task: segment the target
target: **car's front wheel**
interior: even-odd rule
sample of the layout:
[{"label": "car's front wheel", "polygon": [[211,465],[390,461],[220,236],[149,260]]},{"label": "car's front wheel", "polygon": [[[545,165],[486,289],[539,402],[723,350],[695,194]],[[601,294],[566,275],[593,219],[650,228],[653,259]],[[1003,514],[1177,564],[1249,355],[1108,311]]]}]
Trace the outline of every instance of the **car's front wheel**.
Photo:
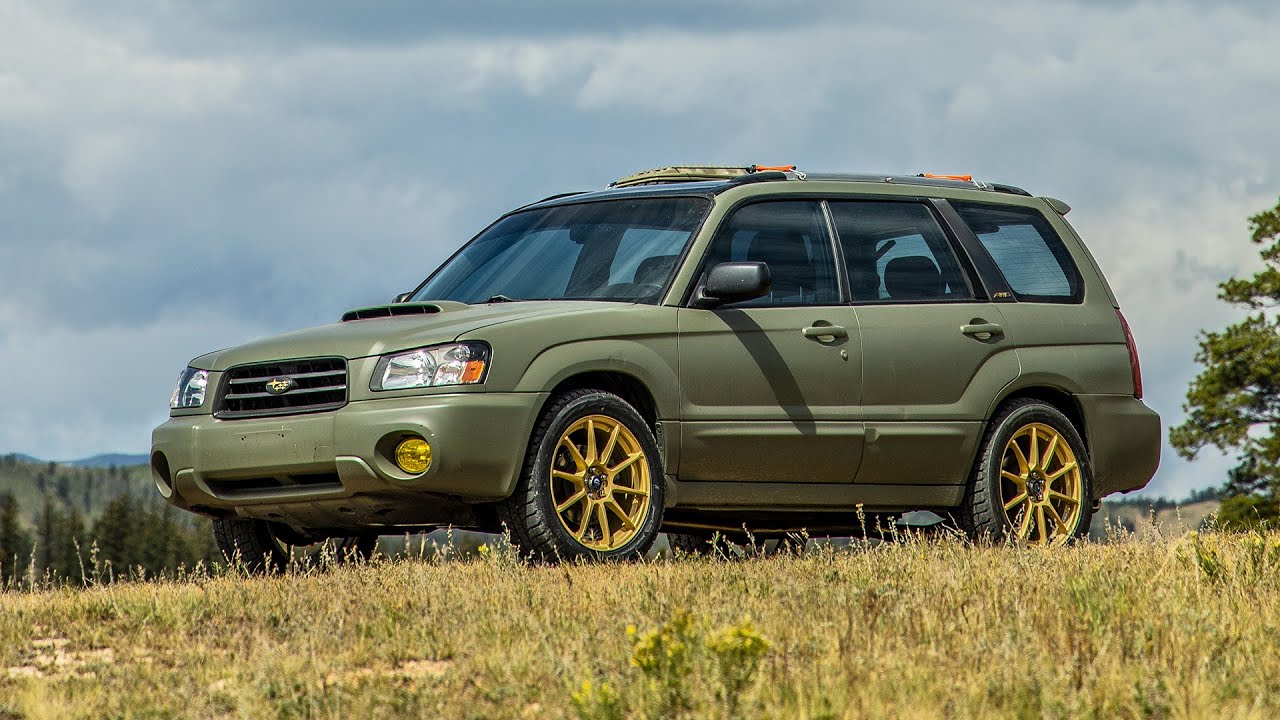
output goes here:
[{"label": "car's front wheel", "polygon": [[629,559],[642,556],[654,542],[661,521],[664,487],[659,452],[650,427],[633,407],[615,394],[594,390],[574,390],[552,398],[541,415],[532,436],[523,472],[512,496],[498,506],[499,512],[518,550],[537,559]]},{"label": "car's front wheel", "polygon": [[994,541],[1010,538],[1032,545],[1058,545],[1067,543],[1087,533],[1092,513],[1092,477],[1086,448],[1078,431],[1064,414],[1047,403],[1031,399],[1020,399],[1008,403],[998,412],[988,429],[964,505],[960,509],[960,525],[973,538]]},{"label": "car's front wheel", "polygon": [[288,533],[263,520],[238,517],[214,520],[213,530],[216,543],[228,562],[239,565],[252,572],[281,572],[291,561],[321,558],[326,555],[339,562],[364,561],[371,557],[376,549],[378,536],[370,534],[339,537],[313,543],[293,542]]}]

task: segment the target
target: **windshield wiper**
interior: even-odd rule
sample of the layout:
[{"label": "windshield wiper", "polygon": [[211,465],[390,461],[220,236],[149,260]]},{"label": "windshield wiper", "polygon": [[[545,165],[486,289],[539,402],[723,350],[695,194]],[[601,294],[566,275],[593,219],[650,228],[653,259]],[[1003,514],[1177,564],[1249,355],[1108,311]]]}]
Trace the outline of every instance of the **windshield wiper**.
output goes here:
[{"label": "windshield wiper", "polygon": [[497,294],[488,298],[484,303],[485,304],[516,302],[518,301],[503,294]]}]

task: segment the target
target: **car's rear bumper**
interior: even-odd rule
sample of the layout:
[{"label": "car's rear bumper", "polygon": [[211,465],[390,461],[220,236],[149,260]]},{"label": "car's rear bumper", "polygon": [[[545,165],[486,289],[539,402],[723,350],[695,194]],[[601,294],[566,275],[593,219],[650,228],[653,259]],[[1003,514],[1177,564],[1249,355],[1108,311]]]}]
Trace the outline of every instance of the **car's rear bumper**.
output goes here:
[{"label": "car's rear bumper", "polygon": [[[401,524],[439,522],[419,512],[428,497],[459,502],[504,498],[512,492],[525,455],[531,427],[546,395],[541,393],[463,393],[353,402],[332,412],[258,419],[218,420],[209,415],[174,417],[152,432],[152,469],[158,490],[174,505],[198,512],[262,517],[300,525]],[[419,435],[431,444],[433,461],[427,472],[413,477],[396,468],[393,458],[395,444],[406,435]]]},{"label": "car's rear bumper", "polygon": [[1113,395],[1077,395],[1083,414],[1094,478],[1094,496],[1100,497],[1116,492],[1126,492],[1144,487],[1154,475],[1159,465],[1162,443],[1161,426],[1158,414],[1146,406],[1142,401],[1131,396]]}]

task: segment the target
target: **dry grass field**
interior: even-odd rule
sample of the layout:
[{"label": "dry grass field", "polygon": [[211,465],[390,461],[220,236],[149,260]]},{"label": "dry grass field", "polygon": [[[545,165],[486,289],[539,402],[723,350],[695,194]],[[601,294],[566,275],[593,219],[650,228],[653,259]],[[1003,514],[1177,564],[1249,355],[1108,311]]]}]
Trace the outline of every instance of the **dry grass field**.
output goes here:
[{"label": "dry grass field", "polygon": [[175,581],[123,582],[84,589],[0,593],[0,718],[372,718],[376,717],[547,718],[1179,717],[1280,717],[1280,535],[1206,534],[1046,550],[975,547],[945,538],[843,548],[811,547],[808,553],[743,560],[681,558],[626,565],[530,566],[496,550],[468,560],[401,559],[296,572],[282,577],[195,576]]}]

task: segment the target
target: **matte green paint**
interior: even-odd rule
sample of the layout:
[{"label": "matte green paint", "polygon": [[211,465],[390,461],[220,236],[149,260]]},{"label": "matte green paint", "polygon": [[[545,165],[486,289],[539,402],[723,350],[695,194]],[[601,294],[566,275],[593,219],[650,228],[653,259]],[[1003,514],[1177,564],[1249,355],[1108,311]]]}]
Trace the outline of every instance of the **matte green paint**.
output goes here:
[{"label": "matte green paint", "polygon": [[[329,530],[455,524],[484,526],[484,504],[512,493],[537,416],[555,387],[587,372],[629,377],[652,399],[669,491],[666,505],[725,521],[735,511],[795,511],[817,526],[834,511],[846,518],[858,502],[870,509],[944,508],[960,503],[987,422],[1001,401],[1017,393],[1055,392],[1075,403],[1095,473],[1095,495],[1143,487],[1159,465],[1159,417],[1134,396],[1129,360],[1111,291],[1087,250],[1050,200],[966,188],[826,180],[751,183],[721,190],[660,305],[582,301],[522,302],[472,306],[441,301],[438,313],[336,323],[251,342],[194,359],[191,366],[211,371],[209,388],[216,388],[225,371],[240,364],[323,356],[343,356],[349,366],[348,406],[324,413],[223,421],[212,417],[210,407],[178,411],[153,433],[153,457],[164,456],[170,479],[156,484],[171,503],[200,513],[240,515]],[[740,204],[769,197],[833,199],[903,197],[997,202],[1036,209],[1057,229],[1083,277],[1083,304],[1045,304],[977,299],[968,302],[843,304],[818,307],[697,309],[683,306],[701,271],[701,260],[721,222]],[[484,385],[384,392],[370,391],[370,380],[380,355],[457,340],[482,340],[492,347],[492,361]],[[420,477],[408,477],[391,463],[389,448],[404,434],[419,434],[433,445],[434,465]],[[214,492],[248,479],[331,474],[334,485],[282,487],[264,491]],[[1004,332],[991,335],[964,334],[963,325],[994,324]],[[845,337],[805,334],[804,329],[826,325],[845,328]]]}]

